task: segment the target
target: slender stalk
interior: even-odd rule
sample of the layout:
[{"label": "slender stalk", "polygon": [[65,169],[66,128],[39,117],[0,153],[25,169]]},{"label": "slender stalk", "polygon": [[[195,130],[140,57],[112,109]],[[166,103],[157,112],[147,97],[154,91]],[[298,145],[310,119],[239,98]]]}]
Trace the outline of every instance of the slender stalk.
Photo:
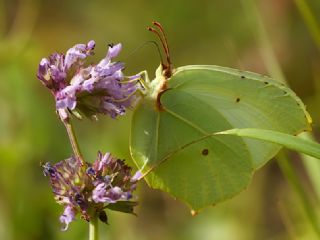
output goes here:
[{"label": "slender stalk", "polygon": [[[295,0],[295,3],[306,25],[307,26],[312,37],[319,50],[320,50],[320,27],[319,23],[318,23],[315,15],[312,11],[306,0]],[[320,165],[317,160],[312,157],[308,156],[303,156],[302,154],[302,158],[305,160],[305,164],[307,171],[316,191],[318,198],[319,200],[320,198]],[[313,136],[309,134],[305,134],[301,137],[308,139],[314,140]]]},{"label": "slender stalk", "polygon": [[295,0],[296,5],[307,27],[308,27],[312,37],[314,41],[319,49],[320,51],[320,28],[317,22],[316,18],[308,4],[306,0]]},{"label": "slender stalk", "polygon": [[4,34],[7,22],[6,21],[6,10],[4,0],[0,0],[0,40],[4,35]]},{"label": "slender stalk", "polygon": [[277,155],[278,164],[283,173],[299,199],[304,210],[305,215],[307,220],[312,228],[318,239],[320,239],[320,229],[319,224],[315,210],[307,196],[306,192],[299,179],[291,163],[286,154],[285,155],[283,151]]},{"label": "slender stalk", "polygon": [[81,153],[77,139],[74,132],[73,127],[69,119],[67,119],[62,121],[67,131],[68,135],[73,151],[76,158],[80,161],[81,165],[84,165],[85,163],[84,159]]},{"label": "slender stalk", "polygon": [[268,37],[268,34],[264,25],[264,23],[256,7],[255,1],[251,0],[242,0],[245,12],[247,13],[248,19],[252,24],[252,28],[258,43],[261,45],[259,49],[263,59],[266,67],[270,75],[275,79],[279,81],[284,83],[286,82],[284,74],[282,70],[279,62],[273,50],[273,46]]},{"label": "slender stalk", "polygon": [[89,224],[89,240],[98,240],[98,220],[96,216],[92,218],[91,217]]},{"label": "slender stalk", "polygon": [[[243,5],[246,11],[248,17],[250,17],[250,22],[255,23],[252,27],[258,42],[261,46],[262,55],[267,68],[270,73],[272,77],[282,82],[286,83],[286,79],[283,73],[280,65],[274,53],[273,49],[263,22],[259,13],[257,9],[255,1],[251,0],[243,0]],[[314,232],[320,240],[320,234],[318,224],[318,218],[315,212],[313,205],[310,200],[306,197],[305,192],[299,181],[297,176],[293,169],[292,163],[286,160],[277,161],[282,171],[288,182],[292,185],[294,190],[299,197],[301,201],[302,206],[306,216],[312,227]],[[310,159],[306,158],[305,155],[301,154],[303,165],[306,165]],[[308,175],[312,181],[313,179],[313,172],[308,171]],[[318,187],[316,182],[312,182],[313,187]],[[316,188],[317,193],[320,192],[319,188]],[[307,135],[312,139],[312,134]],[[313,161],[313,162],[319,166],[317,162]]]},{"label": "slender stalk", "polygon": [[[266,30],[264,24],[253,0],[243,0],[243,5],[248,17],[250,17],[250,22],[253,22],[252,28],[258,43],[260,43],[260,49],[265,54],[262,54],[264,61],[267,66],[268,70],[273,78],[287,84],[287,82],[280,65],[276,58]],[[319,173],[320,165],[318,160],[312,157],[301,154],[300,155],[303,161],[302,162],[308,173],[308,176],[312,182],[312,185],[316,192],[318,200],[320,199],[320,194]],[[310,133],[305,133],[303,137],[313,141],[314,139],[313,135]],[[297,0],[297,4],[306,5]]]}]

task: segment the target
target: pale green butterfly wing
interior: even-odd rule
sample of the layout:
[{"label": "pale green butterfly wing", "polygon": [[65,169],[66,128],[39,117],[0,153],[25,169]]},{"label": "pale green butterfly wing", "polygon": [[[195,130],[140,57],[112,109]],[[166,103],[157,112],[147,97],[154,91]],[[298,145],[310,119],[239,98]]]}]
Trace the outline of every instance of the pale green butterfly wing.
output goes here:
[{"label": "pale green butterfly wing", "polygon": [[[249,182],[252,172],[252,166],[250,156],[245,144],[242,139],[228,136],[223,136],[207,138],[205,131],[200,128],[183,121],[167,112],[158,112],[154,110],[154,104],[148,101],[144,101],[135,112],[132,126],[131,153],[138,167],[145,173],[151,168],[156,167],[145,179],[151,187],[160,189],[169,193],[187,203],[191,208],[196,210],[208,205],[221,201],[232,196],[243,189]],[[191,108],[187,110],[198,116],[197,120],[202,121],[208,117],[218,119],[221,124],[225,125],[224,129],[229,129],[231,126],[226,123],[218,114],[212,113],[196,108]]]},{"label": "pale green butterfly wing", "polygon": [[[277,153],[279,146],[247,138],[235,138],[231,136],[216,135],[209,135],[212,133],[234,128],[254,127],[275,130],[293,134],[309,129],[310,119],[302,103],[291,90],[268,78],[255,74],[232,69],[213,66],[188,66],[177,69],[168,82],[168,89],[160,95],[162,110],[158,110],[155,103],[154,92],[144,99],[134,113],[132,126],[131,141],[131,154],[139,169],[144,173],[152,170],[145,179],[151,187],[160,189],[187,203],[192,209],[197,210],[209,205],[217,203],[233,196],[245,188],[248,184],[254,169],[262,165]],[[152,82],[157,84],[159,76]]]},{"label": "pale green butterfly wing", "polygon": [[[303,104],[293,91],[270,78],[258,74],[227,68],[216,66],[188,66],[177,69],[175,76],[169,82],[169,87],[186,94],[190,94],[201,101],[209,105],[223,115],[230,124],[236,128],[259,128],[275,130],[292,134],[297,134],[303,131],[310,130],[311,119]],[[275,155],[280,148],[275,145],[257,141],[245,139],[252,157],[254,168],[258,168]],[[173,101],[166,93],[166,97],[161,99],[164,105]],[[171,92],[170,94],[176,94]]]}]

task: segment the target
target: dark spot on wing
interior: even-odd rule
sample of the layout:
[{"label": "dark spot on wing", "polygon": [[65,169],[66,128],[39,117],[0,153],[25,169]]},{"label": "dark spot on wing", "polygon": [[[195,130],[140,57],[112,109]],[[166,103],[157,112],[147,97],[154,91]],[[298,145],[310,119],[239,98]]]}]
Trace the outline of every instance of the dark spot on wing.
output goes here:
[{"label": "dark spot on wing", "polygon": [[237,103],[240,102],[240,98],[236,98],[236,101]]},{"label": "dark spot on wing", "polygon": [[202,151],[202,155],[205,156],[207,156],[209,154],[209,150],[207,149],[203,149]]},{"label": "dark spot on wing", "polygon": [[270,83],[266,81],[263,83],[267,85]]},{"label": "dark spot on wing", "polygon": [[287,94],[287,91],[283,91],[284,94]]},{"label": "dark spot on wing", "polygon": [[246,77],[243,75],[240,77],[243,79]]}]

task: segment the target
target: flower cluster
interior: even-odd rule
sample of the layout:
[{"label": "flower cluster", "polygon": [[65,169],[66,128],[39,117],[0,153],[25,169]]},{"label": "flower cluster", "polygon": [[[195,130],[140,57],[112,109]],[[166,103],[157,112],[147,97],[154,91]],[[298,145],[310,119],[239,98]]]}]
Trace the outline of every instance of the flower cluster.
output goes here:
[{"label": "flower cluster", "polygon": [[66,54],[54,53],[47,58],[43,58],[39,65],[37,76],[46,87],[50,89],[54,96],[56,101],[56,108],[64,119],[69,111],[79,118],[82,114],[90,118],[94,117],[98,114],[107,114],[114,118],[125,113],[125,109],[132,106],[136,102],[137,98],[136,94],[137,86],[140,76],[136,75],[129,77],[125,77],[123,73],[124,65],[122,62],[112,62],[112,59],[116,57],[121,50],[121,44],[110,45],[106,56],[96,65],[85,66],[85,62],[86,58],[94,53],[95,41],[90,41],[86,44],[77,44],[66,52]]},{"label": "flower cluster", "polygon": [[62,161],[54,165],[47,163],[43,165],[45,176],[49,176],[53,192],[58,203],[64,206],[64,211],[60,218],[60,222],[64,225],[63,230],[67,229],[70,222],[74,220],[77,213],[80,213],[82,218],[88,221],[93,217],[98,216],[102,222],[107,223],[107,216],[104,209],[109,208],[109,209],[133,214],[133,208],[137,203],[131,200],[133,191],[135,190],[137,181],[142,175],[138,172],[133,176],[131,176],[131,168],[124,163],[124,160],[114,158],[110,153],[102,154],[99,152],[96,160],[93,164],[87,163],[83,165],[74,157]]}]

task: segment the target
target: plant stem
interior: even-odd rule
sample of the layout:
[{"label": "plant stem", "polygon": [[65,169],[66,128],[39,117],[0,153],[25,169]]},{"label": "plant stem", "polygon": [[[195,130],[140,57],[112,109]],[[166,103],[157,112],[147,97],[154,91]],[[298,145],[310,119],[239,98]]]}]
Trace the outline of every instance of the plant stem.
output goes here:
[{"label": "plant stem", "polygon": [[243,0],[243,6],[249,22],[252,23],[252,29],[257,41],[260,45],[259,49],[263,59],[266,67],[270,75],[275,79],[283,83],[286,83],[285,77],[278,60],[273,50],[273,46],[268,37],[268,34],[263,21],[257,9],[256,5],[256,1],[252,0]]},{"label": "plant stem", "polygon": [[74,132],[73,127],[69,119],[67,119],[62,121],[67,131],[70,142],[74,153],[76,158],[80,161],[81,165],[84,165],[85,163],[85,162],[81,153],[77,139]]},{"label": "plant stem", "polygon": [[98,240],[98,220],[96,216],[95,216],[91,218],[89,224],[89,240]]},{"label": "plant stem", "polygon": [[[268,70],[273,78],[287,84],[287,82],[280,65],[276,58],[269,38],[264,24],[253,0],[243,0],[243,6],[246,11],[246,15],[250,18],[250,23],[253,23],[252,28],[254,32],[256,38],[261,47],[260,48],[264,54],[262,54],[264,61],[267,66]],[[300,155],[303,161],[303,164],[307,171],[309,177],[312,182],[312,185],[315,190],[317,194],[317,198],[320,199],[320,187],[319,174],[320,164],[318,160],[312,157],[301,154]],[[308,6],[304,1],[296,0],[297,5],[299,9],[304,15],[307,14],[311,19],[312,17],[309,16],[313,16]],[[311,133],[305,133],[304,136],[306,138],[314,141],[314,138]],[[315,31],[319,27],[315,27],[317,23],[313,23],[311,28]],[[309,9],[310,11],[306,10],[302,11],[301,7],[304,9]],[[320,43],[320,29],[319,31],[319,45]],[[309,23],[309,21],[306,22]],[[317,38],[316,37],[315,42]]]},{"label": "plant stem", "polygon": [[[286,80],[279,63],[276,58],[266,30],[264,24],[258,11],[254,0],[243,0],[243,5],[246,11],[248,17],[250,17],[250,23],[256,23],[252,26],[256,37],[258,42],[261,46],[263,53],[262,55],[269,71],[272,77],[282,82],[286,83]],[[306,197],[305,192],[303,188],[298,180],[298,177],[293,169],[292,163],[286,160],[281,159],[278,163],[282,171],[288,182],[292,185],[294,190],[299,197],[305,214],[313,229],[315,234],[316,234],[320,240],[320,231],[318,227],[318,218],[313,206],[310,200]],[[304,166],[308,164],[308,160],[316,160],[311,158],[307,158],[302,154],[301,156],[303,160],[302,162]],[[313,176],[314,172],[308,171],[308,175],[311,180],[316,179]],[[313,165],[319,165],[318,161],[312,161]],[[318,187],[316,182],[312,182],[312,186]],[[319,196],[320,188],[315,188]],[[308,133],[308,137],[312,139],[312,135]],[[303,1],[296,1],[297,4]],[[312,26],[314,32],[314,23]],[[301,12],[301,6],[299,6]]]},{"label": "plant stem", "polygon": [[277,155],[277,158],[279,166],[289,183],[291,185],[298,197],[304,210],[304,212],[309,223],[317,237],[318,238],[320,239],[320,230],[318,221],[316,213],[314,208],[307,196],[307,194],[299,180],[297,175],[291,163],[286,154],[285,155],[283,151]]},{"label": "plant stem", "polygon": [[314,14],[313,14],[311,9],[308,4],[305,0],[295,0],[296,5],[305,23],[309,29],[309,30],[314,41],[319,49],[320,51],[320,30],[316,19]]}]

